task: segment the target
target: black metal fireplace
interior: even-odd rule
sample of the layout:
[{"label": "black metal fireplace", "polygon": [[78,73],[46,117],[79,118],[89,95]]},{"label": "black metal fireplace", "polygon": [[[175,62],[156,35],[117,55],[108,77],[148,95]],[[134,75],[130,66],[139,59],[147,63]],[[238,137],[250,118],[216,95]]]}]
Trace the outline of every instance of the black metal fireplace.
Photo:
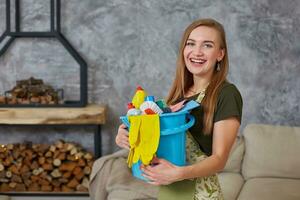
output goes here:
[{"label": "black metal fireplace", "polygon": [[15,10],[15,24],[14,31],[11,27],[11,10],[12,0],[6,0],[6,29],[0,37],[0,44],[3,48],[0,48],[0,57],[3,56],[10,46],[16,39],[23,38],[52,38],[60,42],[62,45],[80,67],[79,70],[80,77],[79,86],[80,94],[78,100],[66,100],[62,103],[48,104],[34,103],[30,102],[26,104],[10,104],[6,103],[0,104],[0,107],[82,107],[86,106],[87,102],[87,65],[85,61],[65,37],[61,32],[61,0],[50,0],[50,31],[22,31],[20,27],[21,27],[20,0],[14,0]]}]

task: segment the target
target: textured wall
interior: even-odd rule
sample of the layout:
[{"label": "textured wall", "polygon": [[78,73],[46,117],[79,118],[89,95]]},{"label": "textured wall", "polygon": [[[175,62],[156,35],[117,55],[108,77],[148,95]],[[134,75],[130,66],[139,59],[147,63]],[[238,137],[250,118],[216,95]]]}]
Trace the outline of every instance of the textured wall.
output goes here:
[{"label": "textured wall", "polygon": [[[100,0],[74,0],[68,1],[62,0],[62,31],[88,63],[89,77],[89,101],[107,104],[109,109],[108,114],[108,123],[103,129],[103,144],[104,154],[115,150],[114,139],[119,122],[118,117],[125,113],[125,105],[131,99],[136,85],[140,84],[146,88],[150,94],[160,97],[166,96],[174,76],[178,45],[185,27],[193,20],[204,17],[211,17],[216,19],[224,25],[227,35],[229,49],[230,67],[229,80],[237,85],[241,92],[244,99],[244,111],[242,128],[249,123],[263,123],[300,126],[299,102],[300,96],[300,58],[300,28],[300,2],[296,0],[218,0],[214,1],[204,0],[112,0],[108,1]],[[14,43],[6,54],[0,58],[0,91],[7,90],[15,80],[33,74],[66,89],[69,97],[76,97],[78,85],[78,66],[58,43],[52,40],[39,40],[21,39]],[[49,25],[49,1],[33,0],[22,1],[23,30],[47,30]],[[92,148],[92,130],[37,130],[39,137],[31,137],[36,141],[51,140],[62,137],[68,140],[82,141],[84,146]],[[37,129],[21,130],[17,128],[11,129],[1,129],[0,142],[19,141]],[[5,25],[4,4],[5,0],[0,0],[0,31],[4,30]],[[6,134],[13,132],[11,138]]]}]

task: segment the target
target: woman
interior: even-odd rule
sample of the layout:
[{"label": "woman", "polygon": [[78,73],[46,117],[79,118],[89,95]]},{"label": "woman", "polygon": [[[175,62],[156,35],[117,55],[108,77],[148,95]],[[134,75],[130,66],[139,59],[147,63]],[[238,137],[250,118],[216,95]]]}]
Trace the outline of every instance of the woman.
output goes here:
[{"label": "woman", "polygon": [[[181,42],[177,65],[176,76],[166,102],[171,105],[176,103],[184,98],[196,100],[201,103],[201,106],[190,113],[196,117],[196,123],[189,131],[187,135],[187,158],[191,165],[183,166],[176,166],[164,159],[156,158],[152,161],[155,165],[141,167],[145,177],[149,179],[151,184],[156,185],[160,185],[159,199],[223,199],[222,193],[217,178],[216,173],[223,169],[227,160],[232,146],[236,138],[241,121],[242,111],[242,98],[237,88],[226,80],[228,69],[228,54],[224,30],[222,25],[213,19],[201,19],[194,22],[186,29]],[[120,147],[129,148],[128,135],[124,125],[120,125],[116,141]]]}]

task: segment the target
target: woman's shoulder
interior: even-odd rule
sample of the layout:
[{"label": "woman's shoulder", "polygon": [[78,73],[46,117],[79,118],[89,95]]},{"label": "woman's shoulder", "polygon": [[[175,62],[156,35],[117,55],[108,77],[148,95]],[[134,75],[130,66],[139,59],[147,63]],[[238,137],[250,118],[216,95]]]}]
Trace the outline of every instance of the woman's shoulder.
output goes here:
[{"label": "woman's shoulder", "polygon": [[236,86],[234,84],[227,81],[223,83],[220,89],[218,97],[218,104],[221,100],[221,102],[225,101],[229,101],[229,102],[233,100],[240,102],[241,106],[242,104],[242,97],[240,92]]},{"label": "woman's shoulder", "polygon": [[239,121],[241,121],[243,102],[242,97],[237,87],[233,84],[228,82],[224,82],[221,87],[218,97],[214,119],[214,122],[216,122],[227,118],[232,116],[236,116],[237,117]]},{"label": "woman's shoulder", "polygon": [[240,93],[238,89],[234,84],[227,81],[226,81],[221,85],[220,92],[219,94],[221,95],[230,93],[228,94],[236,94],[240,95]]}]

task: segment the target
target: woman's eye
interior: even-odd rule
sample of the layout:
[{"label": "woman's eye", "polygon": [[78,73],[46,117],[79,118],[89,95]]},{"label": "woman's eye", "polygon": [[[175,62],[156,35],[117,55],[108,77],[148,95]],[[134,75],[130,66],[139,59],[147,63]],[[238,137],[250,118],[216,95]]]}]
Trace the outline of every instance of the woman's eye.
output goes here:
[{"label": "woman's eye", "polygon": [[212,48],[214,46],[211,44],[204,44],[203,46],[206,48]]},{"label": "woman's eye", "polygon": [[195,44],[191,42],[188,42],[187,41],[186,46],[193,46]]}]

